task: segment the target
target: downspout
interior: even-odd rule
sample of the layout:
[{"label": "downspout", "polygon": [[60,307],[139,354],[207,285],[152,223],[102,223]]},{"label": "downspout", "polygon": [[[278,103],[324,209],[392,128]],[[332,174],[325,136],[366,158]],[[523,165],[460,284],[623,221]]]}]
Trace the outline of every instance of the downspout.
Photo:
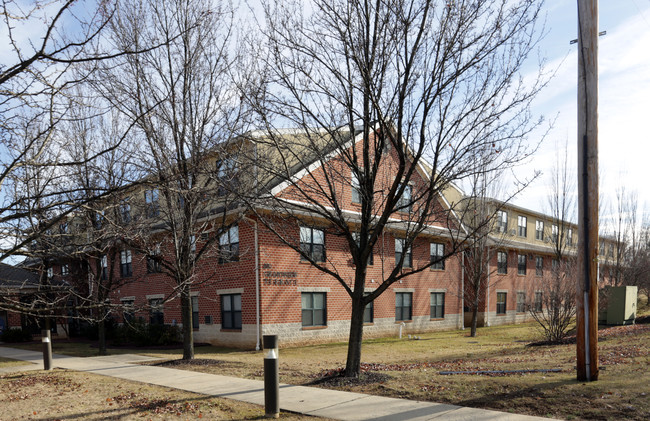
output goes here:
[{"label": "downspout", "polygon": [[[490,296],[490,267],[489,260],[488,258],[487,267],[487,275],[486,296],[486,301],[485,322],[485,326],[488,327],[490,326],[489,321]],[[489,251],[489,247],[488,250],[488,257],[490,256]]]},{"label": "downspout", "polygon": [[464,323],[465,325],[464,298],[464,279],[465,265],[464,258],[465,254],[464,251],[461,254],[462,257],[461,262],[461,280],[460,303],[460,320],[461,330],[465,329]]},{"label": "downspout", "polygon": [[258,225],[257,221],[243,215],[242,218],[253,223],[254,233],[254,243],[255,265],[256,299],[256,345],[255,350],[258,351],[260,350],[260,332],[261,328],[260,317],[260,273],[259,250]]}]

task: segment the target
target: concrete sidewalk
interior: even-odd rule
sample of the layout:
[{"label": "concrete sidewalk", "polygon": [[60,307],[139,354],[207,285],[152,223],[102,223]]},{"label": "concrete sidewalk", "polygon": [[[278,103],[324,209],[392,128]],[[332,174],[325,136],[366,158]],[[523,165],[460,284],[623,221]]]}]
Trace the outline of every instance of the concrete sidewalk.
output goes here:
[{"label": "concrete sidewalk", "polygon": [[[339,420],[433,420],[468,421],[472,420],[485,421],[519,421],[550,420],[547,418],[535,417],[450,405],[390,398],[310,387],[280,384],[280,405],[282,410]],[[70,357],[54,354],[52,366],[61,368],[98,374],[118,378],[163,386],[201,394],[226,398],[264,406],[263,381],[236,378],[154,366],[138,365],[139,362],[158,359],[131,354],[87,358]],[[22,350],[0,346],[0,357],[32,362],[30,366],[10,367],[2,372],[43,369],[42,353]]]}]

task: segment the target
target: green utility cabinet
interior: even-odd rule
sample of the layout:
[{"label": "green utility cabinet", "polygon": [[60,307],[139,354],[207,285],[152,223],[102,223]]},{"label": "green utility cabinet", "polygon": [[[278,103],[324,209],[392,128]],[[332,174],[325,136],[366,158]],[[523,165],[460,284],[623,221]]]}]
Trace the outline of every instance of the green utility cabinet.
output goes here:
[{"label": "green utility cabinet", "polygon": [[623,286],[621,287],[610,287],[608,293],[607,319],[606,320],[607,325],[620,325],[633,324],[636,318],[637,300],[637,294],[638,290],[636,286]]}]

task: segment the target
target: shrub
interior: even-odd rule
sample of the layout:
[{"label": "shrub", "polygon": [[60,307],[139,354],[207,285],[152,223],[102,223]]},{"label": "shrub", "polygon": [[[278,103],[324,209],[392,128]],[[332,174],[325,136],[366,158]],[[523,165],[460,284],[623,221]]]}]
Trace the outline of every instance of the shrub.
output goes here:
[{"label": "shrub", "polygon": [[11,328],[5,330],[0,336],[0,340],[4,342],[10,343],[23,342],[27,342],[32,340],[32,336],[30,332],[24,331],[20,328]]}]

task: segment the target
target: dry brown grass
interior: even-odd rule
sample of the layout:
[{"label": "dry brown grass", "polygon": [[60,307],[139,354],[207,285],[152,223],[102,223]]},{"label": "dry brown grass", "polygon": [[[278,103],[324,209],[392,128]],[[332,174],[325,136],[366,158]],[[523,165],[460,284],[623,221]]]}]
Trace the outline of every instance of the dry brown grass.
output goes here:
[{"label": "dry brown grass", "polygon": [[[56,420],[67,419],[100,420],[180,420],[196,419],[217,420],[252,420],[263,419],[264,409],[258,406],[235,401],[210,397],[177,390],[91,374],[60,370],[54,370],[50,372],[35,372],[0,375],[0,420]],[[317,419],[293,414],[282,414],[280,419],[289,420]]]}]

